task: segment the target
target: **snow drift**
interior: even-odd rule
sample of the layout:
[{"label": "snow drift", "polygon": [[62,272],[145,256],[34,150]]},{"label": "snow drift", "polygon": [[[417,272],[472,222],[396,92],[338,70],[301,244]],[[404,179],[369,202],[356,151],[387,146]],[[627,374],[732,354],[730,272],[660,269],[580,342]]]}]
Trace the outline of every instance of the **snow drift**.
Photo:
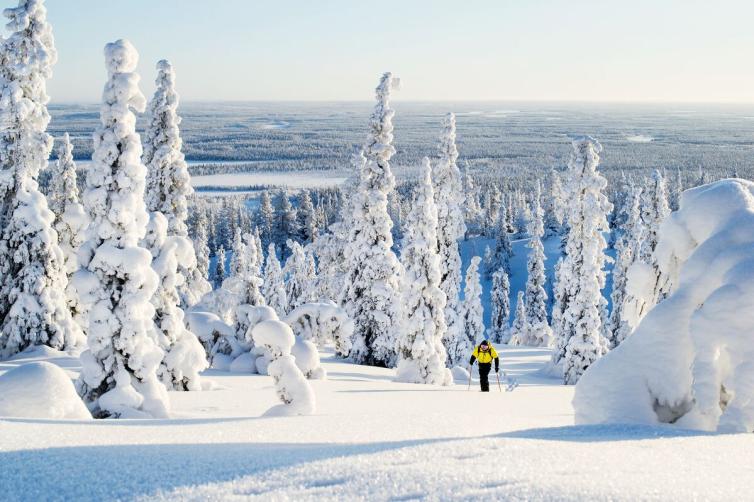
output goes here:
[{"label": "snow drift", "polygon": [[[619,422],[654,423],[674,423],[682,427],[723,431],[754,431],[754,183],[737,179],[727,179],[686,191],[681,197],[680,208],[663,222],[656,251],[657,264],[671,285],[669,296],[646,315],[631,336],[616,349],[594,364],[577,385],[573,402],[578,424]],[[633,284],[634,291],[652,291],[651,287]]]},{"label": "snow drift", "polygon": [[53,419],[92,419],[91,414],[77,393],[72,381],[63,369],[48,362],[31,362],[15,368],[0,376],[0,417],[11,417]]}]

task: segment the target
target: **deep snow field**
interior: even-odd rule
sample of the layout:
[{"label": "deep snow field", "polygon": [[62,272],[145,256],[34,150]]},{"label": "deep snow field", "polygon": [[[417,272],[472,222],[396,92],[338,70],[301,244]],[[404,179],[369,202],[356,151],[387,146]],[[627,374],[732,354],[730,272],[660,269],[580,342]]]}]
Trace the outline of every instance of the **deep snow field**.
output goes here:
[{"label": "deep snow field", "polygon": [[[715,435],[663,427],[623,426],[573,426],[572,388],[537,373],[549,358],[548,349],[515,348],[502,350],[503,369],[519,380],[520,386],[512,392],[499,391],[494,380],[490,394],[480,394],[475,382],[469,391],[465,383],[444,387],[394,383],[392,370],[353,365],[323,353],[323,364],[329,375],[326,381],[311,381],[317,396],[317,414],[305,417],[260,418],[277,401],[270,377],[207,370],[203,378],[215,390],[170,393],[173,419],[80,421],[1,418],[0,425],[0,500],[112,500],[121,499],[210,500],[257,499],[262,500],[359,499],[380,500],[462,499],[579,500],[590,498],[621,500],[741,500],[754,498],[754,435]],[[74,378],[78,371],[78,358],[40,348],[0,364],[0,374],[32,360],[47,360],[62,367]]]}]

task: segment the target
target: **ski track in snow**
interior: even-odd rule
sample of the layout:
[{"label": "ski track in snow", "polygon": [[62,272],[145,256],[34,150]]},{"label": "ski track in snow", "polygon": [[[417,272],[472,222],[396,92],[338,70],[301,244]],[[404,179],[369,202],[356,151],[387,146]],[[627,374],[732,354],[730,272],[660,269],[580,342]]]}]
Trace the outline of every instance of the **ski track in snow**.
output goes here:
[{"label": "ski track in snow", "polygon": [[[260,418],[263,413],[277,402],[270,377],[207,371],[204,377],[220,387],[215,391],[170,393],[174,418],[170,420],[129,420],[83,421],[16,419],[0,419],[0,483],[3,500],[235,500],[300,500],[329,499],[350,500],[479,499],[492,497],[516,500],[573,500],[589,498],[633,500],[741,499],[754,490],[750,459],[754,435],[714,435],[663,427],[621,426],[573,426],[572,388],[537,373],[550,356],[547,349],[518,348],[502,350],[503,368],[522,383],[514,392],[498,392],[494,378],[492,392],[485,395],[461,383],[447,388],[394,383],[392,370],[352,365],[329,356],[322,359],[330,380],[311,382],[317,396],[317,413],[308,417]],[[73,377],[78,373],[78,359],[43,349],[0,364],[0,373],[34,359],[57,363]]]}]

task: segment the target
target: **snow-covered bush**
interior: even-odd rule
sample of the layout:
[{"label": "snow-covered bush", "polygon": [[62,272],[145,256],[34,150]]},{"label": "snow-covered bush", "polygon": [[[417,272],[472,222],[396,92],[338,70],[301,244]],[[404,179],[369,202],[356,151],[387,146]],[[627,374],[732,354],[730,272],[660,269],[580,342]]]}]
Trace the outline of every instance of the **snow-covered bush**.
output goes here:
[{"label": "snow-covered bush", "polygon": [[40,171],[47,167],[47,160],[53,144],[52,137],[45,132],[50,119],[47,106],[46,82],[57,59],[51,27],[46,18],[46,9],[42,1],[21,0],[17,7],[5,9],[3,13],[9,20],[7,27],[12,33],[0,45],[0,221],[0,360],[34,345],[47,345],[56,349],[67,350],[83,344],[83,336],[67,305],[65,293],[67,284],[64,254],[58,244],[58,237],[53,227],[54,217],[43,194],[39,190],[37,181]]},{"label": "snow-covered bush", "polygon": [[317,379],[321,380],[326,378],[326,370],[321,366],[319,353],[315,344],[307,340],[296,337],[296,340],[290,352],[295,359],[296,365],[308,379]]},{"label": "snow-covered bush", "polygon": [[[671,214],[661,225],[655,255],[660,271],[669,277],[673,286],[668,297],[647,313],[631,336],[590,368],[577,385],[574,400],[577,423],[674,423],[681,427],[726,431],[754,432],[754,272],[754,183],[742,180],[723,180],[683,192],[678,212]],[[632,284],[634,277],[629,277],[629,287],[652,295],[654,275],[648,275],[648,284]]]},{"label": "snow-covered bush", "polygon": [[213,313],[209,312],[194,310],[187,311],[185,317],[190,331],[195,334],[202,345],[207,356],[212,355],[212,350],[217,344],[221,337],[235,338],[235,331],[233,327],[224,322],[220,317]]},{"label": "snow-covered bush", "polygon": [[75,275],[76,289],[87,314],[86,332],[88,349],[81,354],[82,371],[77,384],[80,393],[95,417],[167,417],[169,403],[165,386],[158,380],[157,371],[164,354],[152,337],[154,310],[151,300],[157,288],[158,277],[151,266],[151,253],[138,244],[145,237],[148,217],[143,198],[145,185],[146,169],[140,160],[142,150],[139,136],[135,130],[136,118],[133,111],[144,111],[145,99],[138,87],[139,77],[135,72],[139,56],[131,43],[124,39],[105,45],[105,58],[109,77],[104,89],[99,128],[95,131],[92,164],[88,170],[83,202],[91,220],[87,257],[81,252],[83,269]]},{"label": "snow-covered bush", "polygon": [[277,320],[266,320],[256,325],[252,330],[253,339],[257,345],[265,347],[270,355],[271,361],[267,369],[268,374],[273,377],[277,393],[283,404],[273,407],[265,413],[269,416],[294,415],[309,415],[315,412],[315,398],[313,390],[300,369],[296,366],[295,359],[291,354],[291,350],[295,342],[295,337],[290,327],[286,324]]},{"label": "snow-covered bush", "polygon": [[262,292],[267,304],[280,315],[284,315],[288,310],[288,303],[283,272],[279,261],[274,243],[269,243],[267,257],[264,267]]},{"label": "snow-covered bush", "polygon": [[285,316],[284,320],[292,329],[296,336],[314,343],[317,347],[322,347],[330,341],[334,342],[336,354],[342,357],[347,357],[351,350],[353,331],[353,322],[344,310],[331,302],[322,302],[303,304]]}]

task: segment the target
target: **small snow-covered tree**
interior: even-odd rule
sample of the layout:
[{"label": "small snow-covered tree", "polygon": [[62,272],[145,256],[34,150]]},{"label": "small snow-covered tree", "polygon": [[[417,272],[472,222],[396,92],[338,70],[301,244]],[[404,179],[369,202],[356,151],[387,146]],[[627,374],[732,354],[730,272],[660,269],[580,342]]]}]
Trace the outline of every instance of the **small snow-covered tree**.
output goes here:
[{"label": "small snow-covered tree", "polygon": [[42,1],[21,0],[17,7],[6,9],[3,13],[9,20],[7,27],[12,32],[0,47],[0,208],[0,359],[11,356],[30,346],[43,344],[61,350],[71,349],[83,343],[83,337],[66,303],[66,256],[58,244],[58,237],[53,227],[55,218],[38,186],[37,180],[41,170],[46,168],[53,141],[46,129],[50,119],[47,107],[46,81],[50,78],[57,56],[50,24],[46,21],[46,9]]},{"label": "small snow-covered tree", "polygon": [[[175,73],[169,61],[161,59],[157,64],[156,90],[148,106],[149,121],[144,136],[144,148],[142,160],[148,171],[147,179],[146,198],[147,210],[151,212],[160,211],[168,221],[168,235],[188,238],[187,214],[187,199],[193,192],[190,182],[190,177],[182,150],[182,141],[179,127],[181,120],[177,113],[179,98],[175,88]],[[179,263],[179,272],[183,278],[177,285],[183,309],[197,303],[202,296],[211,290],[211,286],[205,277],[197,267],[197,259],[192,259]],[[186,263],[193,263],[189,267]]]},{"label": "small snow-covered tree", "polygon": [[503,268],[500,268],[492,274],[491,303],[491,324],[488,338],[494,343],[507,343],[510,335],[509,325],[510,309],[510,285],[508,276]]},{"label": "small snow-covered tree", "polygon": [[281,315],[289,311],[286,290],[283,273],[277,255],[274,243],[269,243],[268,252],[264,270],[263,284],[262,291],[266,301],[267,305]]},{"label": "small snow-covered tree", "polygon": [[317,227],[316,216],[314,208],[309,190],[303,189],[299,197],[299,203],[297,212],[298,226],[300,230],[300,237],[302,242],[305,243],[313,242],[319,231]]},{"label": "small snow-covered tree", "polygon": [[252,329],[252,334],[255,344],[266,349],[270,359],[267,372],[273,379],[277,394],[283,404],[274,407],[267,411],[265,415],[274,416],[309,415],[315,412],[315,395],[305,376],[297,366],[294,357],[290,354],[295,342],[295,337],[290,327],[282,321],[271,319],[257,323]]},{"label": "small snow-covered tree", "polygon": [[437,212],[437,251],[439,256],[441,278],[440,287],[447,297],[444,312],[446,327],[443,342],[447,348],[454,346],[458,337],[463,337],[462,310],[459,297],[461,282],[461,260],[458,242],[466,233],[463,210],[465,200],[460,171],[456,164],[458,153],[455,142],[456,138],[455,114],[449,113],[443,121],[443,130],[439,144],[439,159],[433,166],[432,181],[434,185],[434,196]]},{"label": "small snow-covered tree", "polygon": [[226,253],[224,248],[221,244],[216,255],[216,260],[213,277],[214,277],[214,283],[216,288],[220,287],[224,281],[226,277],[226,261],[227,263]]},{"label": "small snow-covered tree", "polygon": [[289,199],[285,189],[281,189],[278,196],[274,213],[275,217],[273,224],[273,240],[281,251],[282,258],[286,258],[288,254],[286,243],[288,239],[296,238],[298,233],[298,225],[296,211]]},{"label": "small snow-covered tree", "polygon": [[395,346],[395,330],[399,318],[398,307],[400,284],[400,265],[392,249],[392,223],[387,210],[388,194],[394,189],[395,180],[388,162],[394,153],[392,118],[395,112],[389,105],[390,91],[397,82],[391,73],[384,73],[376,90],[377,104],[370,120],[370,135],[364,151],[360,157],[360,181],[358,190],[353,196],[353,206],[354,211],[345,249],[346,271],[343,304],[350,317],[354,320],[354,341],[351,356],[356,363],[393,367],[396,361]]},{"label": "small snow-covered tree", "polygon": [[[483,308],[481,299],[482,291],[479,274],[479,267],[480,259],[477,255],[471,258],[470,264],[466,271],[463,306],[463,321],[466,338],[465,351],[461,358],[457,360],[457,363],[462,361],[468,358],[475,343],[483,338],[485,330],[483,320]],[[456,352],[457,356],[461,356],[460,352],[456,346]]]},{"label": "small snow-covered tree", "polygon": [[558,171],[552,170],[549,177],[549,195],[544,202],[545,226],[545,237],[561,234],[563,230],[564,210],[565,205],[562,183]]},{"label": "small snow-covered tree", "polygon": [[138,243],[146,234],[148,217],[144,202],[146,169],[140,160],[142,149],[139,137],[135,130],[135,111],[144,111],[145,99],[138,87],[139,75],[134,73],[139,57],[132,44],[124,39],[105,45],[105,57],[108,79],[104,89],[99,126],[94,135],[94,150],[91,165],[87,173],[83,202],[91,218],[89,246],[92,252],[82,264],[85,268],[76,275],[77,289],[88,309],[87,338],[88,349],[81,354],[82,371],[78,381],[79,391],[95,417],[120,417],[167,416],[169,404],[165,386],[157,379],[157,369],[163,358],[163,352],[156,344],[152,336],[154,311],[151,300],[157,286],[158,276],[150,267],[152,255]]},{"label": "small snow-covered tree", "polygon": [[275,220],[275,212],[269,192],[266,190],[262,192],[260,200],[260,206],[257,215],[257,226],[260,230],[260,234],[263,246],[266,246],[273,242],[273,231]]},{"label": "small snow-covered tree", "polygon": [[537,182],[534,196],[532,216],[528,231],[530,238],[528,245],[530,249],[527,267],[528,275],[525,293],[526,319],[526,335],[521,341],[524,345],[544,347],[549,346],[552,342],[552,331],[548,322],[547,313],[547,303],[548,297],[545,289],[546,281],[544,262],[546,258],[542,241],[544,233],[544,213],[540,202],[541,196],[540,186]]},{"label": "small snow-covered tree", "polygon": [[494,271],[499,268],[503,268],[507,274],[511,274],[510,261],[513,255],[512,247],[507,227],[507,210],[504,204],[500,206],[498,213],[498,218],[495,233],[495,248],[485,272],[486,277],[490,277]]},{"label": "small snow-covered tree", "polygon": [[143,245],[151,251],[153,257],[152,266],[158,277],[158,287],[151,301],[155,309],[154,324],[155,338],[164,355],[157,372],[159,378],[168,389],[182,391],[190,390],[194,391],[201,390],[199,372],[208,367],[203,347],[196,336],[186,328],[184,321],[184,312],[180,306],[179,287],[184,279],[179,270],[180,265],[190,267],[195,258],[192,245],[189,239],[176,235],[168,235],[169,221],[160,211],[151,212],[146,235]]},{"label": "small snow-covered tree", "polygon": [[582,137],[573,141],[573,151],[568,167],[569,178],[565,190],[567,202],[566,219],[568,230],[565,248],[565,256],[559,268],[559,286],[562,290],[562,297],[558,299],[561,311],[559,331],[556,335],[558,347],[553,356],[553,363],[563,362],[563,375],[565,384],[575,384],[586,369],[607,350],[607,342],[602,333],[602,316],[605,300],[600,292],[605,283],[605,240],[602,233],[608,229],[607,216],[613,207],[602,192],[608,183],[597,170],[601,148],[597,141],[589,137]]},{"label": "small snow-covered tree", "polygon": [[79,201],[79,191],[77,183],[76,166],[73,160],[72,149],[68,133],[65,133],[57,153],[58,158],[54,165],[51,178],[48,199],[50,208],[55,215],[54,227],[58,234],[59,245],[65,256],[65,268],[68,278],[79,268],[78,251],[86,237],[86,230],[89,223],[88,217],[82,205]]},{"label": "small snow-covered tree", "polygon": [[641,217],[641,187],[630,187],[627,199],[624,204],[622,210],[624,212],[623,223],[619,229],[619,235],[615,245],[616,257],[612,273],[612,290],[611,295],[612,307],[607,328],[606,336],[612,349],[620,344],[633,330],[642,314],[641,310],[634,315],[634,309],[637,305],[636,299],[626,291],[628,270],[639,257],[639,253],[644,237],[644,227]]},{"label": "small snow-covered tree", "polygon": [[528,328],[526,320],[526,309],[525,296],[523,291],[518,291],[517,298],[515,316],[511,330],[510,345],[524,345],[527,338],[527,330]]},{"label": "small snow-covered tree", "polygon": [[195,223],[194,235],[192,240],[199,274],[205,279],[209,279],[210,250],[209,246],[208,225],[208,221],[205,213],[202,211],[198,213]]},{"label": "small snow-covered tree", "polygon": [[403,382],[448,385],[452,382],[452,374],[445,366],[447,355],[443,342],[446,328],[444,311],[446,307],[445,294],[441,288],[441,265],[437,247],[438,227],[438,215],[432,183],[430,161],[425,157],[423,161],[423,175],[407,218],[405,235],[401,249],[401,258],[403,266],[402,325],[397,342],[399,359],[396,379]]},{"label": "small snow-covered tree", "polygon": [[316,272],[313,261],[303,247],[297,242],[289,240],[287,244],[290,250],[290,255],[287,260],[283,269],[283,273],[286,279],[285,284],[286,289],[287,307],[285,313],[288,313],[302,304],[312,300],[313,292],[313,288],[316,276]]}]

